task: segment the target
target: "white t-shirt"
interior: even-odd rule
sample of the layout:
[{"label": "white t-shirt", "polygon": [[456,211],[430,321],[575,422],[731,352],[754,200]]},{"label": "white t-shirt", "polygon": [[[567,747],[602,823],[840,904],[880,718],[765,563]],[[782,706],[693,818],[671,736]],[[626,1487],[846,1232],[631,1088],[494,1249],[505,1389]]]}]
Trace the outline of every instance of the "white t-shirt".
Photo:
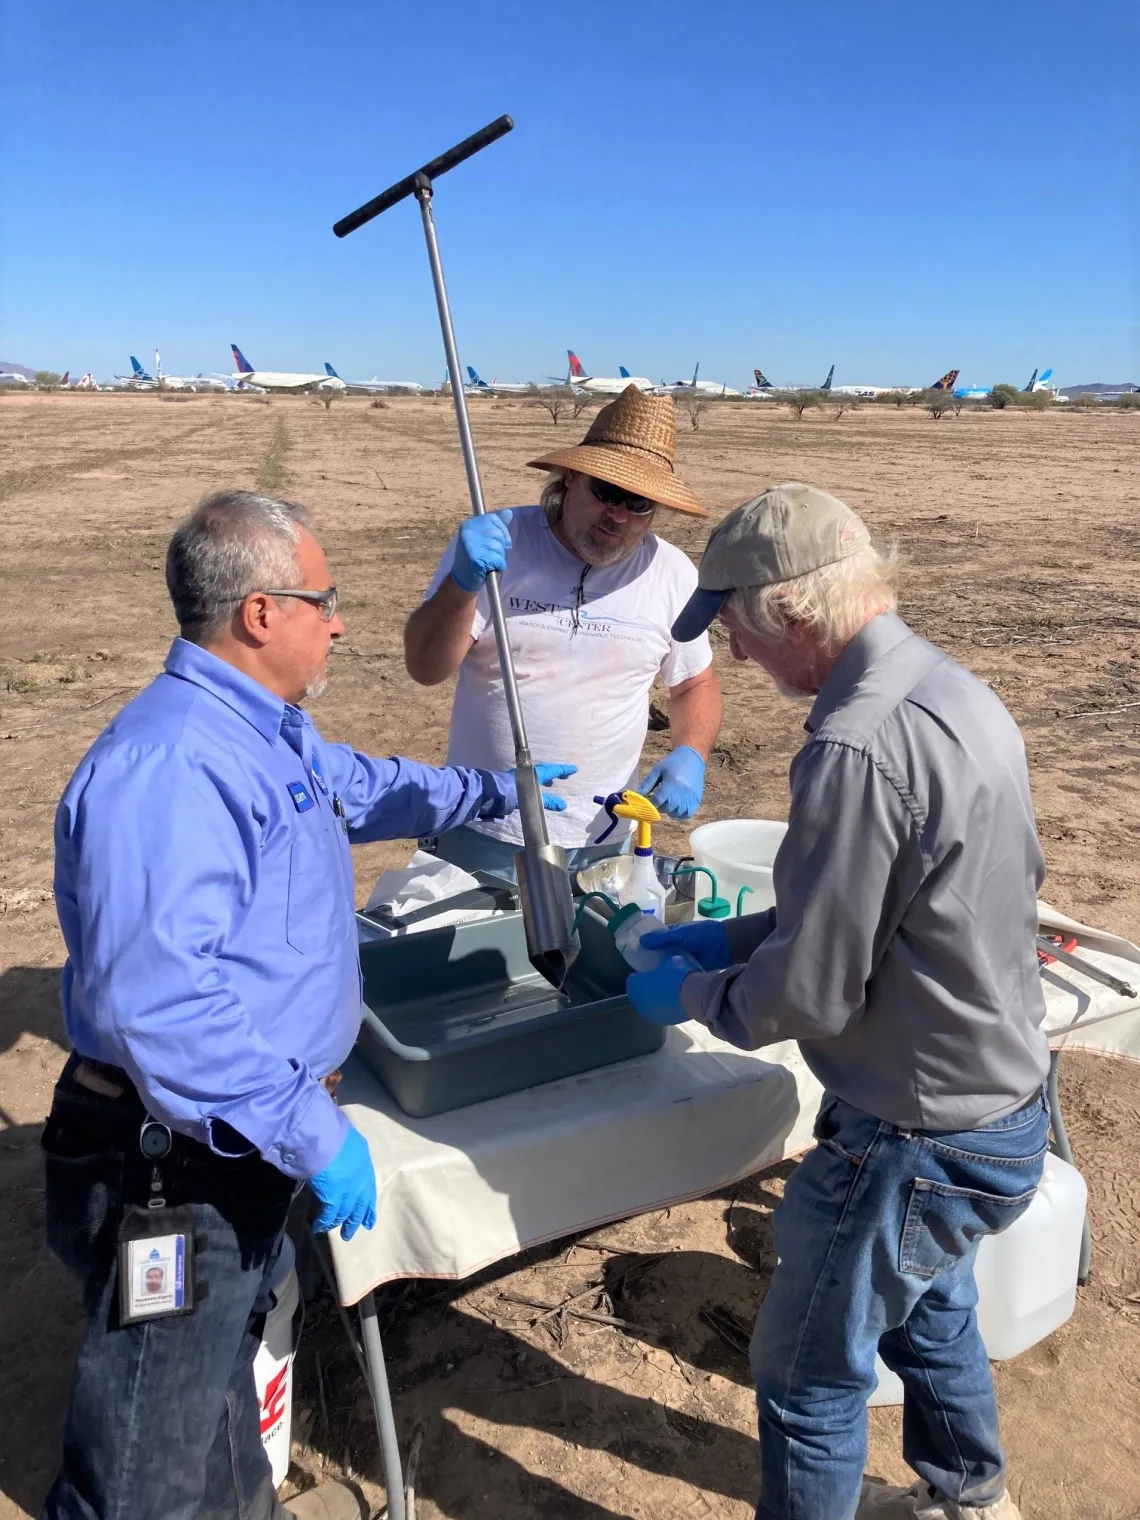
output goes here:
[{"label": "white t-shirt", "polygon": [[[649,532],[631,555],[611,567],[591,567],[565,548],[549,527],[541,506],[515,507],[510,527],[512,546],[502,580],[502,595],[529,746],[535,760],[577,764],[578,774],[554,785],[567,802],[567,812],[545,814],[550,841],[571,849],[593,843],[609,821],[592,799],[637,783],[640,754],[647,730],[650,690],[659,673],[670,689],[700,673],[713,662],[707,634],[686,645],[672,641],[671,625],[697,584],[697,569],[682,551]],[[486,589],[479,593],[472,629],[474,643],[460,667],[449,732],[448,763],[498,770],[513,768],[514,750]],[[517,812],[500,821],[479,821],[467,825],[498,839],[522,843]],[[456,538],[451,539],[426,596],[433,595],[452,568]],[[611,838],[623,839],[630,826],[622,819]]]}]

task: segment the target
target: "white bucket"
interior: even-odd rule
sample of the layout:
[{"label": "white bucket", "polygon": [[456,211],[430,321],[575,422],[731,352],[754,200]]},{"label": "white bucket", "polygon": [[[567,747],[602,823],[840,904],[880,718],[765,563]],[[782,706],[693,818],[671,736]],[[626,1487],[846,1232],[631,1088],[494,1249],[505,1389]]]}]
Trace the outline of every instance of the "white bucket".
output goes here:
[{"label": "white bucket", "polygon": [[261,1439],[270,1461],[274,1486],[279,1486],[286,1478],[290,1457],[292,1404],[292,1366],[294,1354],[294,1318],[299,1305],[299,1284],[295,1266],[295,1254],[292,1242],[286,1233],[271,1280],[271,1287],[276,1299],[275,1307],[267,1314],[261,1343],[255,1356],[253,1369],[259,1407]]},{"label": "white bucket", "polygon": [[[759,912],[776,905],[772,881],[772,865],[787,828],[787,823],[755,819],[733,819],[704,824],[690,834],[690,850],[696,865],[705,867],[716,875],[718,892],[730,902],[732,915],[736,914],[738,897],[743,886],[749,888],[741,904],[744,914]],[[710,885],[706,876],[697,876],[697,897],[709,896]]]},{"label": "white bucket", "polygon": [[[1027,1211],[1003,1233],[984,1237],[979,1246],[975,1269],[978,1292],[977,1323],[989,1357],[995,1361],[1015,1357],[1047,1336],[1070,1318],[1075,1307],[1079,1258],[1087,1195],[1086,1183],[1079,1173],[1061,1158],[1049,1154],[1038,1190]],[[868,1402],[873,1405],[902,1403],[902,1382],[877,1357],[875,1368],[879,1381]]]}]

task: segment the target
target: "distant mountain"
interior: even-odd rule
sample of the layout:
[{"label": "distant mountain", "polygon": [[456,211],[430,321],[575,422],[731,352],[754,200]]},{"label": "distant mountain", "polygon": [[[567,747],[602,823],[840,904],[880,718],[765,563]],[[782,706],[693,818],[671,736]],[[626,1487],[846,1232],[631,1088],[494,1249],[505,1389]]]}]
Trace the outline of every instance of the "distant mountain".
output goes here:
[{"label": "distant mountain", "polygon": [[36,371],[22,365],[6,361],[0,360],[0,373],[16,373],[21,375],[30,380],[34,379]]},{"label": "distant mountain", "polygon": [[1060,388],[1060,394],[1071,396],[1088,393],[1108,393],[1115,394],[1132,391],[1140,388],[1133,382],[1123,382],[1118,384],[1108,383],[1091,383],[1071,385]]}]

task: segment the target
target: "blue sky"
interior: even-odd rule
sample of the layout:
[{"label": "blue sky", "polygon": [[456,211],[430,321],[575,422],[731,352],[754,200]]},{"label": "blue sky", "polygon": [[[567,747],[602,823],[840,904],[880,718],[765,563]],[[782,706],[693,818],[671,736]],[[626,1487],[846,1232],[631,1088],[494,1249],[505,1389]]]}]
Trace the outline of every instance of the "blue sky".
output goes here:
[{"label": "blue sky", "polygon": [[327,358],[345,375],[440,381],[443,365],[417,213],[409,202],[341,243],[330,234],[333,220],[504,110],[516,117],[515,133],[439,183],[437,216],[463,360],[505,380],[560,374],[570,345],[594,374],[615,374],[619,362],[656,380],[701,372],[741,386],[759,364],[774,382],[819,381],[834,360],[837,383],[926,383],[953,364],[966,382],[1025,381],[1034,365],[1053,365],[1059,382],[1140,379],[1137,254],[1137,9],[1131,0],[966,0],[947,6],[900,0],[810,0],[780,7],[747,0],[580,1],[550,8],[517,0],[440,0],[417,6],[358,0],[198,0],[192,5],[113,0],[44,0],[1,6],[0,357],[20,363],[108,375],[160,347],[167,372],[229,370],[232,339],[262,368],[319,368]]}]

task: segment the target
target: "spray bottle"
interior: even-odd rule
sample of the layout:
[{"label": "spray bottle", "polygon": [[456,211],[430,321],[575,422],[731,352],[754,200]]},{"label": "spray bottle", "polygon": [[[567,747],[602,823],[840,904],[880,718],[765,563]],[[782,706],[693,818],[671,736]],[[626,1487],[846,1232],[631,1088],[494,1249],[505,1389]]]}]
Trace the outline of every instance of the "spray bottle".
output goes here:
[{"label": "spray bottle", "polygon": [[616,945],[626,960],[636,970],[651,970],[664,958],[665,952],[642,949],[640,942],[642,935],[665,926],[665,906],[667,891],[656,875],[651,832],[652,823],[659,821],[661,814],[650,800],[631,788],[604,797],[595,797],[595,802],[603,806],[613,822],[597,842],[604,840],[616,825],[618,817],[633,819],[637,826],[632,870],[618,890],[619,912],[609,922]]}]

